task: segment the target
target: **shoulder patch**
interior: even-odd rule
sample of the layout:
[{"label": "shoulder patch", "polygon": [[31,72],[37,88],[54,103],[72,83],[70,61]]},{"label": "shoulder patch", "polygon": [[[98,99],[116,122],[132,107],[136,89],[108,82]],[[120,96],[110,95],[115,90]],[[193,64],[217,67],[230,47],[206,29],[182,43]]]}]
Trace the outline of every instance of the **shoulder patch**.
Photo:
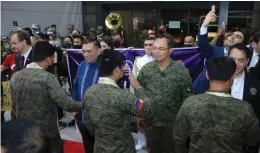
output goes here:
[{"label": "shoulder patch", "polygon": [[142,110],[144,103],[145,102],[140,99],[139,98],[136,102],[136,107],[138,110]]}]

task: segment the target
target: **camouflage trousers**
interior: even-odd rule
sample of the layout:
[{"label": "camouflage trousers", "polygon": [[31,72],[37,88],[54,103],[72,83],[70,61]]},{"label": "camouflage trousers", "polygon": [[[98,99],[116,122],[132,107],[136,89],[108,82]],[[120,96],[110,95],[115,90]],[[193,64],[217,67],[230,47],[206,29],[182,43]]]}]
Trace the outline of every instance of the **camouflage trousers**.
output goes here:
[{"label": "camouflage trousers", "polygon": [[172,133],[172,129],[167,129],[163,127],[147,126],[149,127],[145,127],[145,133],[147,140],[147,144],[148,152],[151,153],[174,153],[174,145]]}]

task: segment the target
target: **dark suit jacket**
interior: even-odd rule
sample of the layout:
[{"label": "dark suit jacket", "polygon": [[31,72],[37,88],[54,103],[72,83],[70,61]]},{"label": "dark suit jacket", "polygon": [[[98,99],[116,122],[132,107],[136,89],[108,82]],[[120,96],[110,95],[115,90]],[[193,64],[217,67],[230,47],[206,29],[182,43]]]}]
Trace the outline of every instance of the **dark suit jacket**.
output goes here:
[{"label": "dark suit jacket", "polygon": [[[215,56],[225,56],[224,51],[224,47],[215,46],[215,45],[212,46],[209,41],[208,38],[208,34],[204,34],[206,35],[199,35],[198,40],[199,50],[201,53],[201,58],[206,60],[209,61],[209,59]],[[209,83],[207,79],[206,78],[206,69],[204,66],[204,68],[197,78],[196,79],[193,84],[195,94],[200,94],[205,92],[209,87]]]},{"label": "dark suit jacket", "polygon": [[[260,80],[260,64],[258,65],[255,66],[257,67],[253,67],[249,69],[250,74],[254,76],[259,80]],[[252,59],[253,53],[253,51],[251,50],[249,55],[249,59],[248,66],[250,65]]]},{"label": "dark suit jacket", "polygon": [[[16,55],[16,72],[21,70],[22,68],[20,66],[21,57],[22,57],[20,53]],[[26,66],[26,65],[32,63],[33,61],[33,52],[32,54],[33,50],[34,49],[31,49],[30,54],[29,53],[27,60],[26,58],[25,68]]]},{"label": "dark suit jacket", "polygon": [[243,100],[247,101],[248,102],[252,105],[252,107],[255,112],[256,116],[260,122],[260,80],[258,80],[251,74],[246,73],[245,78],[244,87],[244,91]]}]

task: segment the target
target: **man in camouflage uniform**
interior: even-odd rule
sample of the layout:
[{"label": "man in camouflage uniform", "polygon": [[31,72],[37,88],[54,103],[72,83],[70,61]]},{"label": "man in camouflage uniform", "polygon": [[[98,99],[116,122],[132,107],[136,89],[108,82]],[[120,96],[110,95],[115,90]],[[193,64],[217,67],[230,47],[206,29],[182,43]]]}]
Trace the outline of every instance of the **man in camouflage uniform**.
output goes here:
[{"label": "man in camouflage uniform", "polygon": [[88,129],[93,136],[95,136],[94,153],[136,153],[133,136],[132,136],[130,128],[129,115],[143,116],[152,117],[154,114],[155,106],[147,96],[145,91],[131,73],[129,79],[131,84],[135,90],[137,97],[128,91],[120,88],[116,83],[121,78],[125,75],[123,69],[125,57],[120,53],[113,50],[106,50],[98,57],[99,65],[99,71],[100,75],[99,79],[98,84],[92,86],[86,91],[84,99],[84,106],[83,110],[85,123]]},{"label": "man in camouflage uniform", "polygon": [[151,100],[155,105],[155,115],[153,118],[149,118],[145,117],[143,121],[147,124],[145,130],[147,141],[148,153],[171,153],[174,151],[173,146],[172,131],[174,127],[174,121],[176,116],[182,104],[187,97],[193,94],[192,89],[192,81],[189,72],[185,66],[172,60],[170,55],[172,51],[174,44],[173,40],[169,36],[162,35],[155,40],[152,53],[155,61],[149,63],[144,66],[141,70],[137,78],[141,85],[146,91]]},{"label": "man in camouflage uniform", "polygon": [[82,104],[75,101],[67,95],[66,91],[61,88],[59,83],[55,76],[46,71],[46,70],[53,62],[55,48],[52,45],[45,41],[40,41],[35,44],[34,51],[34,63],[28,64],[26,68],[14,74],[10,82],[11,86],[11,94],[13,105],[13,110],[17,118],[18,119],[22,119],[32,121],[39,125],[44,135],[47,142],[47,148],[50,149],[43,152],[48,153],[52,153],[54,152],[59,153],[63,152],[63,143],[61,140],[56,121],[57,121],[56,115],[53,112],[54,104],[57,104],[65,110],[74,112],[76,111],[80,111],[82,107]]},{"label": "man in camouflage uniform", "polygon": [[255,145],[260,138],[259,133],[260,135],[259,127],[257,128],[258,121],[250,104],[241,100],[233,98],[229,93],[234,77],[235,79],[236,64],[233,59],[226,57],[214,57],[208,62],[206,75],[210,82],[210,88],[206,93],[190,97],[185,101],[177,115],[174,132],[175,147],[176,153],[185,153],[187,140],[190,137],[189,149],[188,153],[243,153],[242,149],[243,143],[248,143],[249,141],[251,146],[253,144]]}]

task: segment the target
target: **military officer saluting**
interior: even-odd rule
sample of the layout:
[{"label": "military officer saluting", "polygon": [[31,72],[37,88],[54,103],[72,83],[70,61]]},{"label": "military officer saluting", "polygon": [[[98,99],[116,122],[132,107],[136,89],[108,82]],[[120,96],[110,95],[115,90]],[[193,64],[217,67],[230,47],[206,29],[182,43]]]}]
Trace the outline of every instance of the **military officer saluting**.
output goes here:
[{"label": "military officer saluting", "polygon": [[133,46],[136,48],[142,48],[145,40],[148,36],[148,28],[147,26],[143,24],[141,26],[140,21],[140,19],[138,18],[134,18],[133,21],[133,27],[134,27],[133,31],[134,29],[133,33],[134,31]]}]

